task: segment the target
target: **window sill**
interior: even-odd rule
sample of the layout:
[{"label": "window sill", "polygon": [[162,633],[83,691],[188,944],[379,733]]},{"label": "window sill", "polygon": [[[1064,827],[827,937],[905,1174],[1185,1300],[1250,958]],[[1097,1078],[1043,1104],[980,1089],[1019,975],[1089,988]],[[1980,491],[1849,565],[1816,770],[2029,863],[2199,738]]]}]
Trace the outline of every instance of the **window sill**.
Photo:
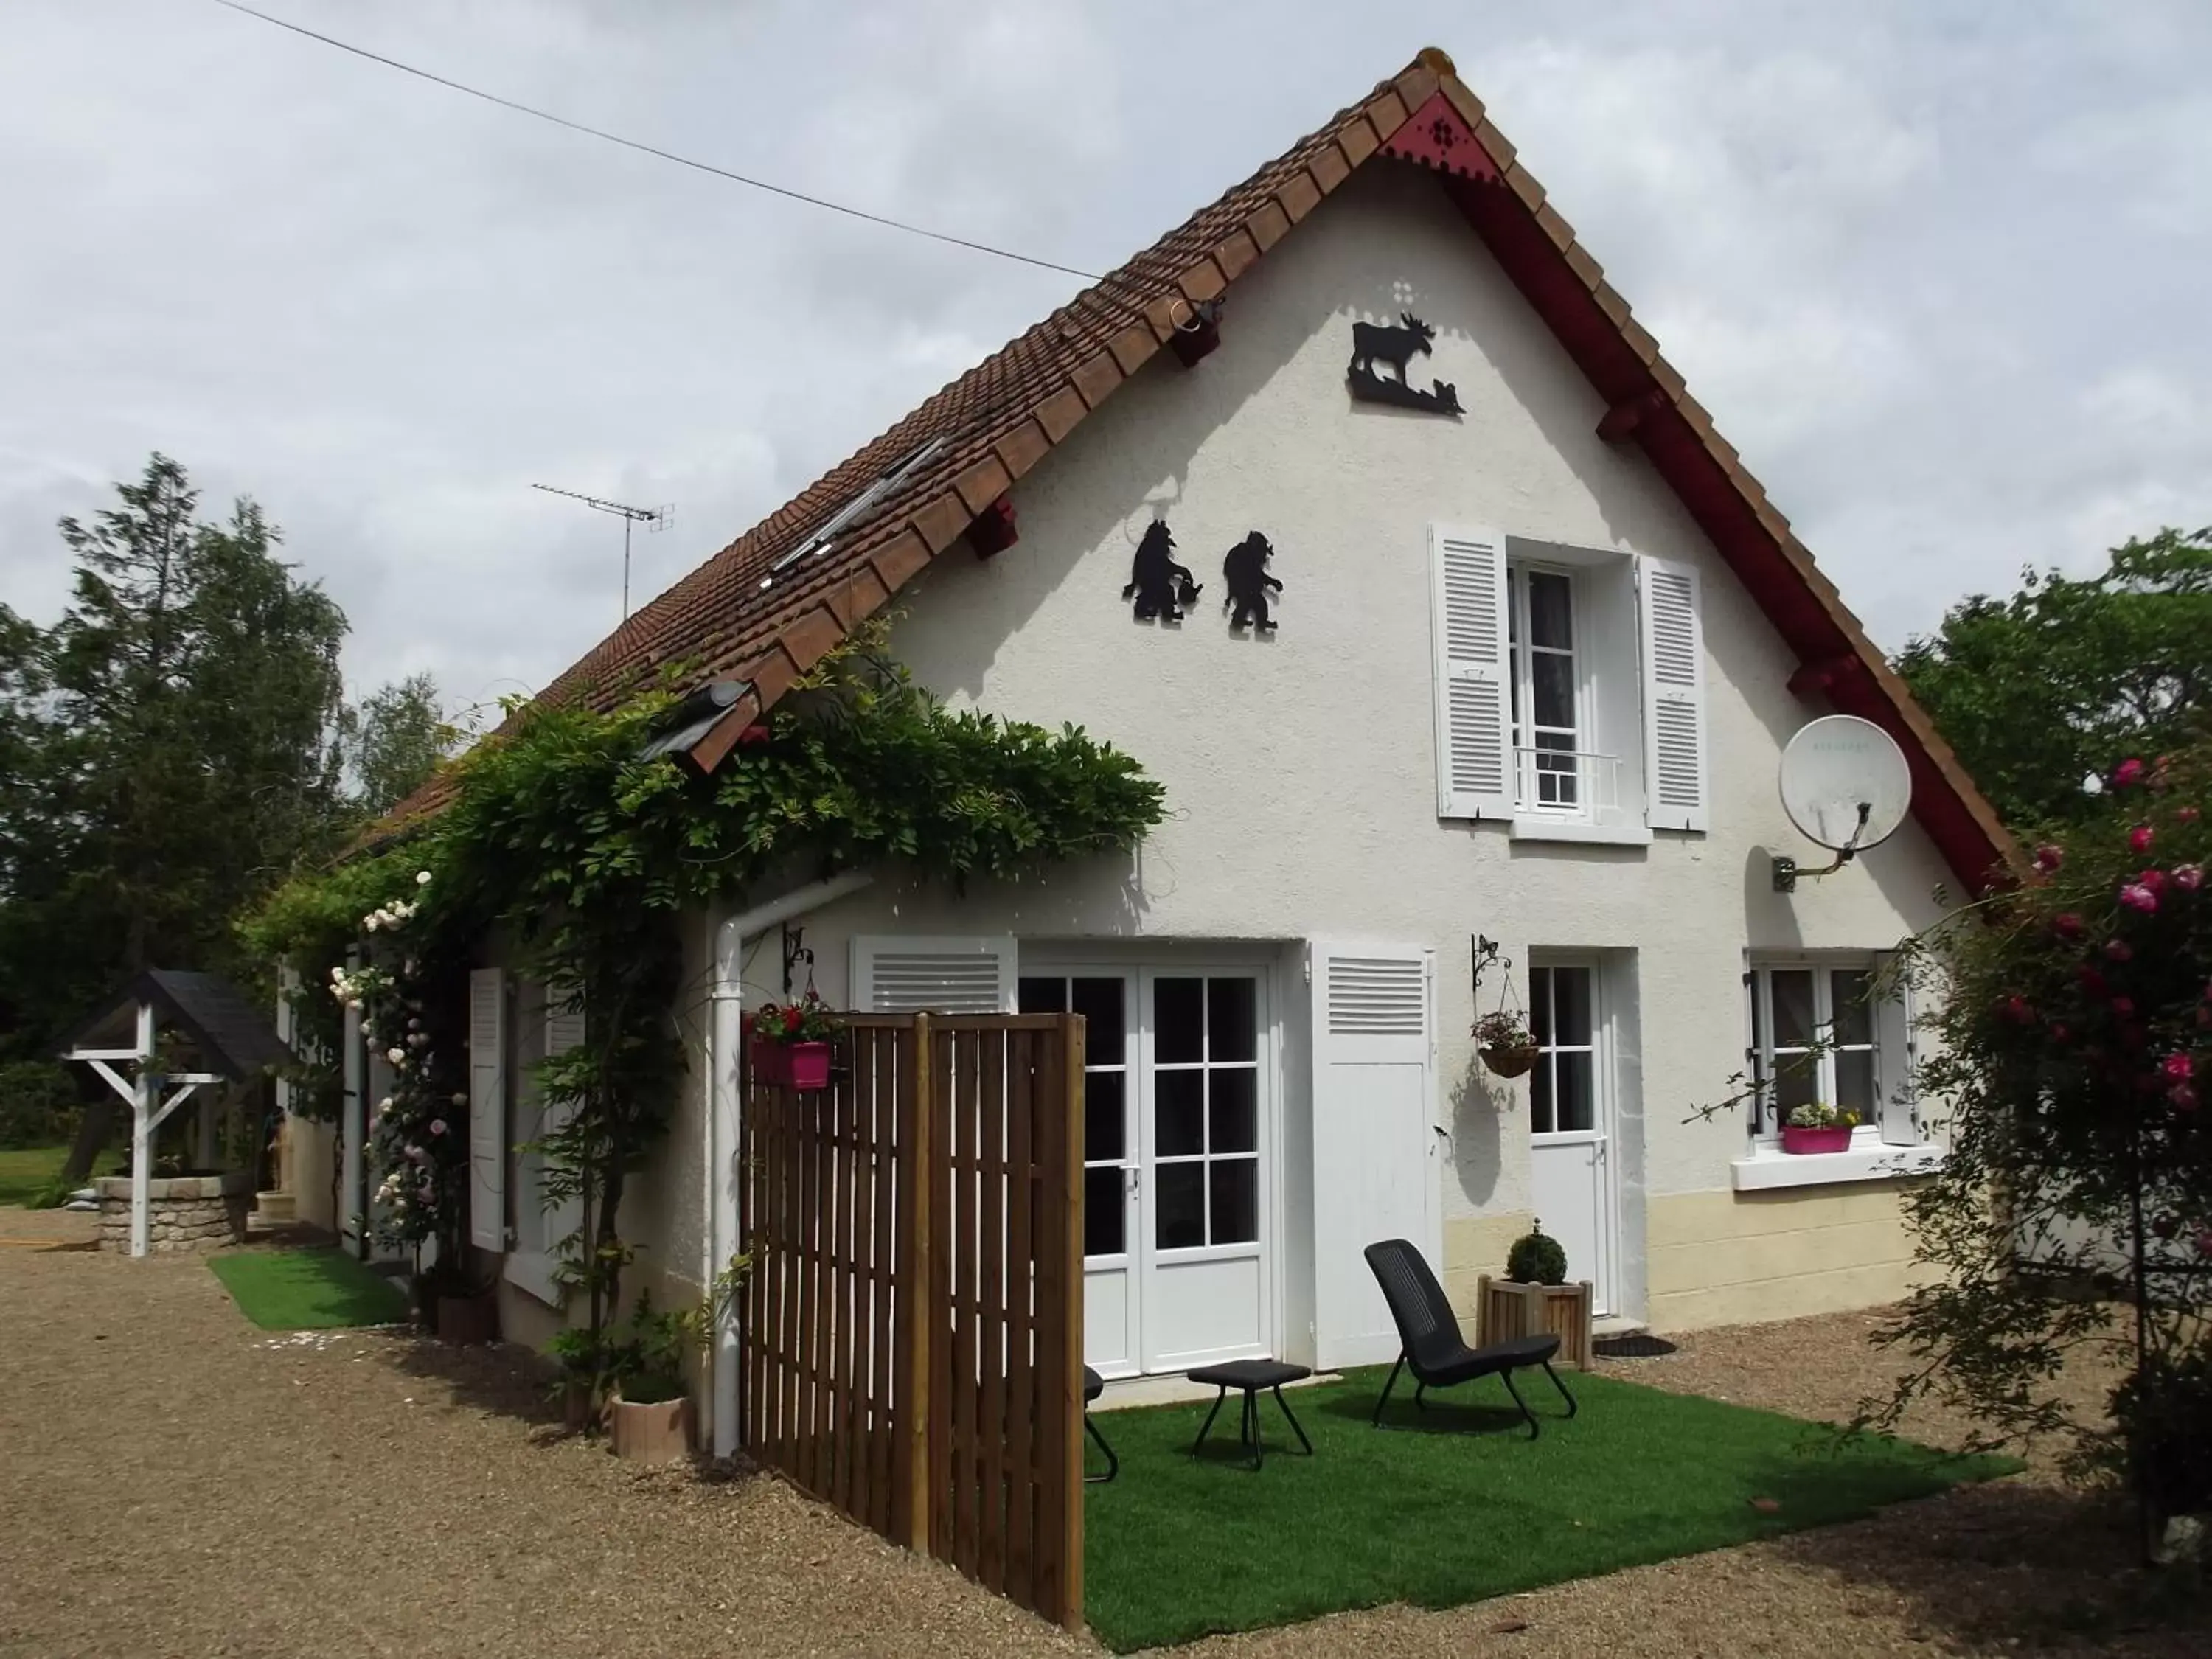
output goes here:
[{"label": "window sill", "polygon": [[552,1277],[558,1264],[556,1257],[544,1253],[511,1251],[502,1259],[501,1277],[547,1306],[559,1310],[563,1298]]},{"label": "window sill", "polygon": [[1936,1145],[1906,1146],[1881,1145],[1832,1153],[1790,1154],[1764,1147],[1750,1157],[1734,1160],[1731,1164],[1732,1185],[1736,1191],[1757,1190],[1893,1179],[1929,1173],[1941,1164],[1944,1149]]},{"label": "window sill", "polygon": [[1607,823],[1550,817],[1539,814],[1516,814],[1510,821],[1510,836],[1514,840],[1647,847],[1653,840],[1650,829],[1640,823]]}]

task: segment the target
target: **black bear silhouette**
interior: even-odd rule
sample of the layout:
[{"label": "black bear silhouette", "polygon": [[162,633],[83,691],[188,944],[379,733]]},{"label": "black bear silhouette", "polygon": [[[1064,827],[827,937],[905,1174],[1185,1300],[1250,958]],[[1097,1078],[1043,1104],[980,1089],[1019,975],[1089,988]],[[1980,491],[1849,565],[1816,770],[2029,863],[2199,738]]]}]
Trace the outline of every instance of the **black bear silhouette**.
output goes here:
[{"label": "black bear silhouette", "polygon": [[1122,591],[1123,600],[1135,599],[1134,618],[1140,621],[1158,618],[1173,623],[1183,619],[1182,607],[1194,603],[1201,590],[1189,570],[1173,560],[1174,539],[1165,520],[1156,520],[1146,527],[1133,555],[1131,581]]},{"label": "black bear silhouette", "polygon": [[1261,532],[1255,530],[1227,553],[1224,563],[1224,575],[1229,594],[1224,605],[1234,606],[1229,627],[1234,631],[1249,625],[1262,633],[1273,633],[1278,625],[1270,618],[1267,593],[1269,588],[1280,592],[1283,585],[1267,572],[1266,566],[1273,553],[1272,546]]}]

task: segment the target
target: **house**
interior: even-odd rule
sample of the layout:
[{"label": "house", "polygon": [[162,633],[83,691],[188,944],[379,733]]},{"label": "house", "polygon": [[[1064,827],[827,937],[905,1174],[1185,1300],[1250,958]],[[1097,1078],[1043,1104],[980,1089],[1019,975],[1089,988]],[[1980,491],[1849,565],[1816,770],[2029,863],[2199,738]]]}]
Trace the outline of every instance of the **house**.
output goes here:
[{"label": "house", "polygon": [[[639,665],[680,659],[743,690],[686,738],[705,768],[859,620],[895,605],[894,649],[947,701],[1087,729],[1133,754],[1166,787],[1171,815],[1135,855],[957,895],[884,868],[690,923],[686,979],[714,994],[676,1012],[691,1053],[689,1090],[656,1172],[635,1191],[625,1228],[668,1280],[696,1287],[734,1247],[738,1011],[781,992],[788,940],[832,1004],[872,1010],[1073,1009],[1085,1014],[1086,1349],[1110,1378],[1267,1352],[1325,1366],[1390,1358],[1396,1343],[1358,1251],[1376,1237],[1418,1240],[1460,1305],[1539,1216],[1607,1316],[1669,1330],[1882,1304],[1909,1284],[1900,1187],[1936,1158],[1911,1090],[1911,1010],[1862,995],[1887,950],[2002,873],[2012,851],[1998,821],[1821,572],[1443,54],[1433,50],[939,393],[623,623],[549,694],[590,697]],[[477,975],[477,1138],[509,1334],[549,1333],[548,1221],[533,1200],[528,1064],[568,1037],[539,986],[511,982],[495,961]],[[1777,799],[1778,758],[1801,725],[1836,711],[1875,722],[1903,747],[1915,787],[1910,821],[1834,874],[1777,892],[1771,859],[1809,854]],[[1849,1152],[1784,1157],[1772,1092],[1701,1115],[1826,1027],[1837,1042],[1795,1088],[1862,1111]],[[1533,1015],[1544,1050],[1529,1076],[1509,1082],[1480,1065],[1469,1027],[1503,1000]],[[1476,988],[1479,940],[1499,946]]]}]

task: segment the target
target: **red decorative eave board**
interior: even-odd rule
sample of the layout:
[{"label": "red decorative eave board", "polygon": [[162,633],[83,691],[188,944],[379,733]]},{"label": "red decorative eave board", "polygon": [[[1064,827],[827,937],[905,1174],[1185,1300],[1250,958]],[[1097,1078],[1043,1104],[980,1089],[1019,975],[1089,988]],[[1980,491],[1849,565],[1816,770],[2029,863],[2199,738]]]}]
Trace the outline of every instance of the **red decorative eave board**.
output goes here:
[{"label": "red decorative eave board", "polygon": [[1434,94],[1382,144],[1382,153],[1464,179],[1494,183],[1501,171],[1450,101],[1440,92]]}]

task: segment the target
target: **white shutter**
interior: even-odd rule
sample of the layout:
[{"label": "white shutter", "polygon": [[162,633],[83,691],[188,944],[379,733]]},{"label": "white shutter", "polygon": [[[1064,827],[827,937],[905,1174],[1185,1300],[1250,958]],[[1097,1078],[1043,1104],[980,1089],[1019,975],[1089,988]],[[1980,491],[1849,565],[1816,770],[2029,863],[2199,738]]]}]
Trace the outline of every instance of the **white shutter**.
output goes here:
[{"label": "white shutter", "polygon": [[[1882,1142],[1892,1145],[1918,1146],[1927,1139],[1917,1100],[1915,1012],[1910,981],[1899,981],[1875,1007],[1874,1029],[1876,1044],[1875,1066],[1878,1121]],[[1876,977],[1879,981],[1894,961],[1893,952],[1877,955]]]},{"label": "white shutter", "polygon": [[545,1022],[544,1053],[549,1058],[559,1055],[583,1042],[585,1033],[584,1012],[580,993],[574,985],[550,984],[544,988],[544,1002]]},{"label": "white shutter", "polygon": [[1413,1241],[1441,1278],[1437,1133],[1435,1097],[1434,957],[1419,947],[1316,943],[1308,947],[1312,1000],[1315,1326],[1316,1364],[1324,1368],[1390,1361],[1400,1351],[1396,1328],[1362,1252],[1369,1243],[1400,1237]]},{"label": "white shutter", "polygon": [[1495,532],[1431,526],[1431,547],[1439,817],[1458,818],[1510,817],[1515,790],[1509,673],[1506,556],[1504,537]]},{"label": "white shutter", "polygon": [[1638,561],[1644,674],[1647,817],[1652,829],[1704,831],[1708,826],[1707,751],[1704,653],[1698,573],[1693,567],[1645,556]]},{"label": "white shutter", "polygon": [[1017,987],[1016,945],[1012,936],[937,937],[856,936],[851,943],[853,1002],[857,1011],[873,1012],[992,1013],[1015,1011]]},{"label": "white shutter", "polygon": [[505,978],[501,969],[479,969],[470,972],[469,1036],[469,1125],[471,1177],[470,1186],[471,1243],[495,1253],[505,1249],[506,1094],[505,1019]]}]

